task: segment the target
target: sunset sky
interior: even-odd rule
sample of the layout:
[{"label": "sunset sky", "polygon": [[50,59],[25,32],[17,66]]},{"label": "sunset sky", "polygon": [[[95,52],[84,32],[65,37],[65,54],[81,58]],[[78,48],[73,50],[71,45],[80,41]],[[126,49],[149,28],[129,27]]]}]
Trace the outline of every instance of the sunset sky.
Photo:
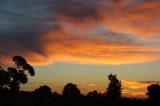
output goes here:
[{"label": "sunset sky", "polygon": [[104,93],[108,84],[108,80],[107,75],[111,73],[116,74],[118,78],[122,81],[123,89],[123,96],[145,97],[146,89],[147,86],[154,83],[160,83],[160,0],[0,0],[0,61],[4,66],[11,65],[11,58],[15,55],[20,55],[26,58],[34,67],[36,71],[36,75],[32,78],[29,78],[28,84],[22,86],[22,90],[32,91],[42,85],[49,85],[54,91],[61,92],[65,84],[71,82],[77,84],[83,94],[93,90],[97,90]]}]

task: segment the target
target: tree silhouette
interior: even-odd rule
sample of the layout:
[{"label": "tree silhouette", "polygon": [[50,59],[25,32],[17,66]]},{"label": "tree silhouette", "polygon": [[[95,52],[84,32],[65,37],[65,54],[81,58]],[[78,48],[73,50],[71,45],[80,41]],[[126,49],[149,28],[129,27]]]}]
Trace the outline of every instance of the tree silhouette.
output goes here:
[{"label": "tree silhouette", "polygon": [[158,84],[153,84],[147,87],[148,92],[146,94],[148,95],[149,99],[149,100],[154,101],[159,101],[160,99],[160,85]]},{"label": "tree silhouette", "polygon": [[95,90],[90,92],[86,95],[87,98],[91,100],[96,101],[101,99],[101,94],[97,92],[99,91]]},{"label": "tree silhouette", "polygon": [[90,98],[94,97],[92,98],[96,97],[95,98],[100,96],[97,90],[96,90],[89,92],[87,95],[87,97],[92,97]]},{"label": "tree silhouette", "polygon": [[52,93],[51,88],[49,86],[45,85],[44,86],[40,86],[37,90],[36,88],[34,92],[39,95],[43,97],[47,97],[51,95]]},{"label": "tree silhouette", "polygon": [[107,97],[115,101],[119,99],[121,96],[121,92],[122,88],[121,81],[118,80],[115,73],[115,75],[110,74],[109,76],[108,74],[108,79],[110,80],[109,85],[107,89]]},{"label": "tree silhouette", "polygon": [[75,99],[79,98],[81,94],[80,91],[75,84],[69,83],[66,85],[65,86],[63,90],[63,96],[66,98]]},{"label": "tree silhouette", "polygon": [[35,72],[34,74],[34,70],[32,66],[28,64],[26,60],[23,57],[19,56],[15,56],[14,55],[13,60],[15,62],[15,66],[17,67],[9,67],[6,69],[4,69],[0,67],[0,86],[1,90],[8,90],[14,92],[15,92],[19,91],[21,83],[22,84],[24,84],[28,82],[28,80],[26,72],[27,70],[28,72],[31,76],[34,76]]},{"label": "tree silhouette", "polygon": [[0,91],[4,92],[2,91],[7,90],[9,89],[7,87],[11,79],[10,76],[9,72],[6,71],[0,67]]},{"label": "tree silhouette", "polygon": [[19,56],[15,56],[13,57],[13,61],[14,61],[17,68],[17,69],[23,73],[24,73],[25,70],[27,70],[31,76],[34,76],[35,74],[35,72],[32,66],[29,64],[27,62],[23,57]]}]

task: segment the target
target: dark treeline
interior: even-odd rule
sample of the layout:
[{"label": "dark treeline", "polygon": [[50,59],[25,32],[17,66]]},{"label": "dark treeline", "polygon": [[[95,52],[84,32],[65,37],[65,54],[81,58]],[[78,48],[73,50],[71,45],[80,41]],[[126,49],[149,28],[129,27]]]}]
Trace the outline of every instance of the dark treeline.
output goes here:
[{"label": "dark treeline", "polygon": [[117,77],[117,76],[112,74],[108,75],[108,77],[109,83],[105,93],[101,93],[95,90],[90,92],[89,93],[85,95],[81,94],[81,92],[77,86],[76,84],[70,83],[69,83],[64,86],[62,94],[58,94],[57,92],[52,92],[51,88],[49,86],[45,85],[41,86],[33,91],[31,92],[24,91],[20,91],[20,85],[22,84],[26,84],[28,81],[28,76],[34,76],[35,74],[34,69],[23,57],[19,56],[15,56],[14,55],[13,60],[15,63],[15,67],[8,67],[6,68],[0,67],[0,106],[152,106],[160,106],[160,85],[158,84],[153,84],[147,87],[147,91],[146,95],[149,97],[147,99],[143,99],[124,97],[122,95],[122,87],[123,89],[121,82]]}]

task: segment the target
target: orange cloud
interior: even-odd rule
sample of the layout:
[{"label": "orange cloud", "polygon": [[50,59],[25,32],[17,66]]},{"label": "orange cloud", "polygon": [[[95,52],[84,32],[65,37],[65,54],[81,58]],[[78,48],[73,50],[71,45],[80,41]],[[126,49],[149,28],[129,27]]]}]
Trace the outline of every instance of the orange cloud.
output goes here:
[{"label": "orange cloud", "polygon": [[[123,33],[127,33],[136,35],[140,36],[141,35],[143,35],[145,38],[147,34],[148,35],[152,36],[155,35],[160,34],[159,25],[160,27],[159,19],[160,17],[159,12],[160,14],[160,9],[159,4],[160,6],[160,1],[155,0],[151,0],[153,1],[144,2],[133,5],[131,5],[125,6],[120,8],[115,11],[110,15],[111,17],[108,21],[111,21],[111,23],[109,22],[112,30],[117,31]],[[119,17],[113,20],[112,16],[116,16]],[[115,23],[112,23],[113,22]],[[122,27],[119,27],[120,26]]]},{"label": "orange cloud", "polygon": [[148,86],[155,83],[159,83],[159,81],[139,81],[125,80],[120,81],[122,82],[123,88],[122,92],[124,96],[128,96],[139,97],[146,97],[147,87]]},{"label": "orange cloud", "polygon": [[[75,5],[67,7],[65,13],[61,7],[54,8],[58,18],[58,20],[62,25],[62,30],[55,31],[51,31],[41,38],[43,40],[48,43],[42,46],[47,55],[46,59],[46,63],[50,63],[54,61],[60,61],[71,62],[95,64],[120,64],[141,63],[148,62],[159,61],[160,57],[159,55],[160,51],[159,44],[159,39],[153,36],[160,34],[159,25],[160,27],[159,20],[159,1],[157,0],[142,2],[135,3],[128,0],[113,0],[115,1],[107,0],[103,0],[106,4],[99,6],[100,4],[95,8],[92,4],[91,7],[85,5],[81,5],[75,2],[72,3]],[[114,34],[108,34],[102,34],[98,32],[91,30],[97,30],[101,25],[106,30],[114,32]],[[131,36],[127,34],[131,34],[138,42],[127,39],[128,36]],[[124,36],[121,38],[115,38],[114,35],[120,36]],[[107,3],[111,3],[111,6],[108,6]],[[67,2],[66,5],[70,5]],[[120,40],[124,38],[124,41]],[[156,46],[152,46],[155,44],[156,42]],[[142,44],[138,43],[141,42]]]},{"label": "orange cloud", "polygon": [[[115,32],[122,33],[126,33],[135,35],[139,37],[140,36],[146,37],[150,35],[151,36],[155,35],[160,34],[159,26],[160,26],[159,20],[160,18],[160,9],[159,4],[160,6],[160,1],[158,0],[151,0],[153,1],[149,1],[138,3],[129,3],[121,6],[117,6],[117,5],[113,8],[107,11],[100,10],[102,17],[103,21],[102,21],[106,26],[106,27]],[[105,8],[104,6],[103,10]]]},{"label": "orange cloud", "polygon": [[134,97],[144,97],[142,98],[146,97],[146,90],[147,86],[148,86],[150,85],[145,83],[141,83],[137,81],[122,80],[123,89],[122,92],[123,96]]},{"label": "orange cloud", "polygon": [[134,81],[122,80],[122,84],[123,86],[128,88],[135,89],[145,88],[150,84],[145,83],[137,82],[139,81]]},{"label": "orange cloud", "polygon": [[[160,32],[159,28],[160,24],[159,20],[160,18],[159,12],[160,14],[160,1],[158,0],[138,1],[132,0],[93,0],[93,2],[85,1],[76,1],[72,0],[68,1],[56,1],[46,4],[44,3],[45,7],[51,7],[46,10],[48,15],[36,20],[35,17],[30,16],[32,20],[26,23],[33,23],[28,26],[23,26],[21,31],[14,29],[16,31],[12,31],[2,32],[7,36],[1,36],[1,46],[2,50],[0,59],[3,60],[14,55],[21,55],[27,58],[32,64],[37,65],[45,65],[50,64],[56,61],[75,62],[85,64],[113,64],[111,65],[120,64],[141,63],[159,61],[160,57],[159,36]],[[35,26],[35,28],[30,28],[30,26]],[[30,30],[26,32],[26,27]],[[9,60],[5,60],[7,64]],[[7,33],[12,32],[14,33]]]},{"label": "orange cloud", "polygon": [[23,56],[27,58],[27,59],[31,64],[36,65],[45,65],[50,64],[56,61],[70,62],[74,62],[82,64],[109,64],[114,65],[121,64],[142,63],[148,62],[159,61],[160,57],[159,52],[160,54],[160,49],[152,46],[135,43],[132,39],[126,39],[125,37],[121,37],[121,35],[113,33],[106,35],[92,35],[88,34],[86,35],[82,35],[78,33],[69,32],[65,30],[58,30],[60,31],[56,31],[50,32],[40,38],[43,42],[44,43],[41,48],[43,49],[43,54],[38,53],[31,51],[27,51],[22,52]]},{"label": "orange cloud", "polygon": [[126,90],[122,90],[123,96],[132,97],[145,98],[146,97],[145,92],[141,91],[134,91]]},{"label": "orange cloud", "polygon": [[[160,17],[159,12],[160,14],[160,9],[159,4],[160,6],[160,1],[158,0],[152,0],[137,2],[133,0],[134,1],[126,0],[103,0],[99,2],[95,2],[98,4],[96,6],[92,5],[89,6],[85,4],[81,5],[76,3],[72,6],[68,7],[65,12],[61,9],[57,8],[55,9],[59,21],[69,23],[74,25],[77,27],[81,26],[82,27],[87,26],[94,27],[97,25],[102,25],[106,26],[106,28],[114,32],[121,33],[126,33],[136,35],[137,37],[142,36],[144,37],[149,36],[160,34],[159,25],[160,27],[159,19]],[[101,2],[102,3],[104,4],[102,6]]]},{"label": "orange cloud", "polygon": [[[114,36],[107,38],[108,35],[104,36],[100,35],[91,36],[93,35],[83,35],[71,33],[63,30],[64,31],[55,32],[51,32],[42,37],[42,38],[46,43],[46,44],[42,46],[47,55],[45,59],[47,61],[45,62],[60,61],[71,62],[95,64],[122,64],[137,63],[141,63],[155,61],[159,59],[159,54],[160,50],[156,48],[144,45],[139,44],[135,44],[133,40],[122,38],[114,38]],[[119,36],[121,35],[117,35],[115,36]],[[113,41],[111,40],[114,39]]]}]

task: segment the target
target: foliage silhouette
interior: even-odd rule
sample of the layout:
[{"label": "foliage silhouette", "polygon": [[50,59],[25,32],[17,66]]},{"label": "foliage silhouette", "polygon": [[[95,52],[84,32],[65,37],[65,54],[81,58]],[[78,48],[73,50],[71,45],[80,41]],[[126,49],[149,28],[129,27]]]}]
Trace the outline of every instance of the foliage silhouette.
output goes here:
[{"label": "foliage silhouette", "polygon": [[33,67],[31,65],[27,64],[27,62],[23,57],[19,56],[15,56],[14,55],[13,60],[15,62],[15,66],[17,67],[9,67],[6,69],[4,69],[0,67],[0,87],[1,91],[8,91],[8,90],[12,92],[18,92],[20,88],[21,83],[22,84],[26,84],[28,81],[27,74],[25,73],[26,71],[27,70],[31,76],[34,76],[35,73]]},{"label": "foliage silhouette", "polygon": [[110,82],[109,81],[109,85],[107,89],[107,96],[106,94],[107,98],[109,98],[115,101],[120,99],[122,94],[120,93],[122,93],[121,89],[122,91],[122,86],[121,81],[118,80],[115,73],[115,75],[110,74],[109,76],[108,74],[108,78]]},{"label": "foliage silhouette", "polygon": [[66,85],[65,86],[63,90],[63,95],[65,98],[74,99],[78,99],[81,95],[80,91],[75,84],[69,83]]},{"label": "foliage silhouette", "polygon": [[103,97],[101,93],[100,93],[96,90],[89,92],[86,96],[87,99],[91,102],[95,104],[102,104],[101,98],[102,100]]},{"label": "foliage silhouette", "polygon": [[150,103],[151,102],[158,103],[160,106],[160,85],[158,84],[153,84],[147,87],[147,89],[148,92],[145,94],[148,95]]},{"label": "foliage silhouette", "polygon": [[86,96],[91,99],[92,99],[96,100],[100,98],[101,95],[99,94],[97,90],[96,90],[89,92]]},{"label": "foliage silhouette", "polygon": [[52,93],[51,88],[49,86],[45,85],[43,86],[38,87],[40,88],[35,89],[34,93],[35,93],[43,97],[47,97],[51,95]]},{"label": "foliage silhouette", "polygon": [[[17,68],[18,69],[23,72],[23,71],[27,70],[31,76],[34,76],[35,72],[33,68],[30,64],[27,64],[27,62],[23,57],[19,56],[14,56],[13,58],[13,62],[14,61]],[[21,69],[23,70],[20,70]]]}]

